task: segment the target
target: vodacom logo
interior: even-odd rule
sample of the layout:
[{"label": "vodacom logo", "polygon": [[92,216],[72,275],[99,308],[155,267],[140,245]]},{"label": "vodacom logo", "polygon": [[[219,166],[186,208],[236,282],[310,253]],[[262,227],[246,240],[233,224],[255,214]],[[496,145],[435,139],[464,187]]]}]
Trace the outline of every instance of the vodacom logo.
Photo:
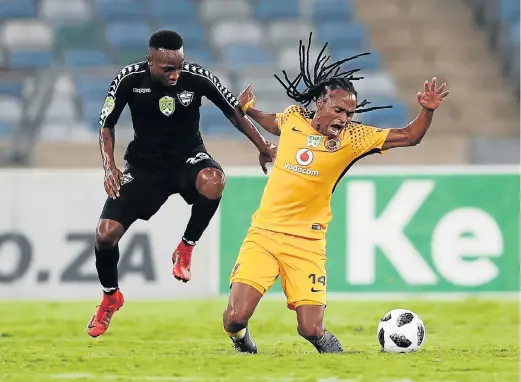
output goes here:
[{"label": "vodacom logo", "polygon": [[297,152],[296,157],[296,159],[297,163],[303,166],[307,166],[311,164],[313,160],[314,156],[313,152],[311,150],[307,149],[301,149]]}]

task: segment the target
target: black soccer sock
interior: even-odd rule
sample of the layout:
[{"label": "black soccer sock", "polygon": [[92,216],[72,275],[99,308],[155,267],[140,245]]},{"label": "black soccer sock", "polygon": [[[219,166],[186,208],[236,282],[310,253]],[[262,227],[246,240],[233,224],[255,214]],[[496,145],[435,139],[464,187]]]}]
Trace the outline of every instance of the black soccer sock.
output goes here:
[{"label": "black soccer sock", "polygon": [[119,252],[119,247],[117,244],[115,247],[107,249],[99,249],[95,247],[96,267],[99,279],[105,293],[109,295],[115,293],[118,288],[118,269],[117,267],[120,255]]},{"label": "black soccer sock", "polygon": [[199,195],[192,207],[192,212],[187,227],[183,236],[183,240],[185,244],[194,245],[199,240],[209,224],[219,205],[221,198],[217,199],[209,199],[202,195]]},{"label": "black soccer sock", "polygon": [[326,330],[321,338],[305,338],[321,353],[338,353],[343,352],[342,346],[337,338],[332,334]]}]

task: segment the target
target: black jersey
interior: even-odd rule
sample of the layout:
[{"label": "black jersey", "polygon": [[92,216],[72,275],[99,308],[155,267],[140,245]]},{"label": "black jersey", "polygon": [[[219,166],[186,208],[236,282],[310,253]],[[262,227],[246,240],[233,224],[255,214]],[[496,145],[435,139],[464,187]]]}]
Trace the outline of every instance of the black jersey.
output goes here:
[{"label": "black jersey", "polygon": [[135,137],[127,149],[124,157],[132,166],[150,169],[168,169],[178,165],[181,160],[196,147],[203,144],[199,129],[201,99],[204,95],[228,116],[238,105],[238,101],[229,90],[222,85],[218,78],[209,71],[194,63],[185,63],[176,85],[171,87],[165,87],[152,79],[147,62],[140,62],[124,67],[114,79],[111,84],[100,115],[99,125],[113,129],[127,103],[130,109]]}]

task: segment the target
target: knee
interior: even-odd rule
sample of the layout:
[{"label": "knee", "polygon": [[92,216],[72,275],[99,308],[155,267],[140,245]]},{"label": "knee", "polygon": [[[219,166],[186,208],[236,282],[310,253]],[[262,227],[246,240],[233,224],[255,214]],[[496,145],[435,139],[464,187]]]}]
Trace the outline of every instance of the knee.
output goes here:
[{"label": "knee", "polygon": [[196,182],[196,187],[200,194],[204,196],[209,199],[219,199],[222,195],[225,185],[226,181],[224,173],[220,170],[215,168],[205,168],[199,172]]},{"label": "knee", "polygon": [[96,230],[95,241],[96,248],[101,249],[109,249],[115,247],[118,243],[124,233],[124,229],[122,225],[116,222],[106,223],[108,222],[101,221],[98,225]]},{"label": "knee", "polygon": [[323,335],[324,331],[324,329],[323,324],[319,322],[314,322],[316,323],[302,323],[298,325],[297,330],[300,336],[301,336],[306,339],[312,339],[319,338]]},{"label": "knee", "polygon": [[246,309],[242,309],[239,307],[234,307],[229,305],[225,311],[223,315],[223,325],[225,329],[230,332],[235,332],[247,326],[248,321],[250,317]]}]

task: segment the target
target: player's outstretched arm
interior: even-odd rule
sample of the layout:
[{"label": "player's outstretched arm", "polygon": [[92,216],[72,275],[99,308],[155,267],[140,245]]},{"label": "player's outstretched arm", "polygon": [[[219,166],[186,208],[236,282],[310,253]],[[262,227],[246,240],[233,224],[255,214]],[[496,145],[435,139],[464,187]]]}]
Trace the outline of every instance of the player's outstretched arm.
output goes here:
[{"label": "player's outstretched arm", "polygon": [[382,147],[383,150],[399,147],[405,147],[417,145],[422,139],[426,133],[432,122],[434,112],[442,103],[444,99],[449,93],[447,85],[444,81],[438,89],[437,84],[437,78],[433,77],[431,81],[424,81],[424,93],[418,92],[417,95],[418,102],[423,107],[418,116],[405,127],[396,129],[391,129],[385,142]]},{"label": "player's outstretched arm", "polygon": [[269,113],[265,113],[253,107],[256,100],[253,94],[251,85],[247,85],[249,86],[241,92],[238,97],[239,105],[243,112],[247,115],[253,119],[262,127],[267,131],[276,136],[280,136],[280,130],[279,128],[276,114]]}]

